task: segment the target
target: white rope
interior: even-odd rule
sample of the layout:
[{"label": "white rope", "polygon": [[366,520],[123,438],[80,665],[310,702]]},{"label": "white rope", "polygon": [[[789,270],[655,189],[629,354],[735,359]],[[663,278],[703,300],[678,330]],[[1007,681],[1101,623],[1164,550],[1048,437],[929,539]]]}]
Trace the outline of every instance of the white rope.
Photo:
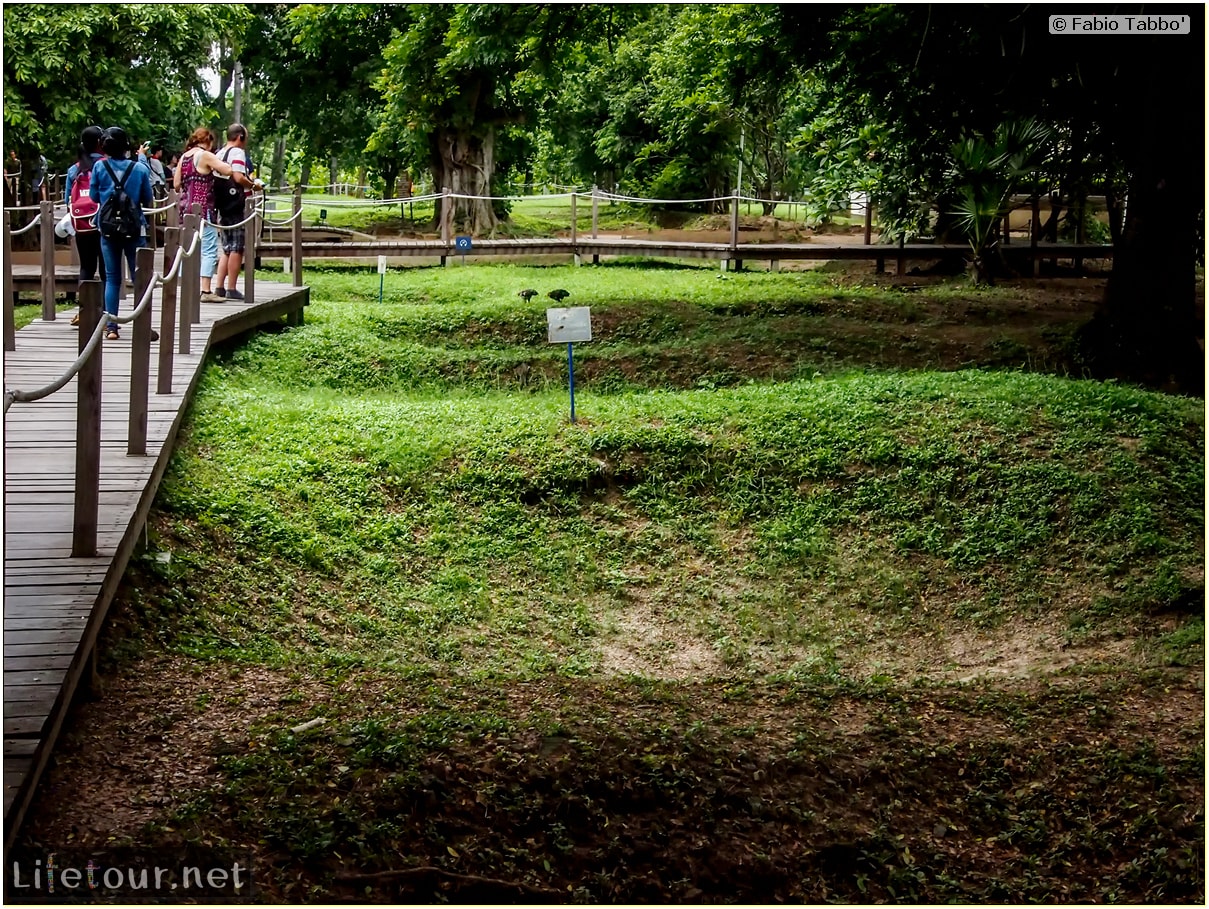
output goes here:
[{"label": "white rope", "polygon": [[[676,204],[703,203],[721,201],[732,201],[735,197],[729,196],[689,199],[648,199],[598,191],[599,198],[618,201],[652,204]],[[588,195],[590,199],[590,194],[583,194]]]},{"label": "white rope", "polygon": [[170,202],[169,204],[159,208],[143,208],[143,214],[156,214],[165,212],[176,206],[175,204]]},{"label": "white rope", "polygon": [[203,223],[207,224],[219,230],[224,231],[230,230],[242,227],[252,221],[259,213],[254,209],[251,215],[250,215],[242,221],[235,224],[229,225],[218,224],[207,219],[203,219]]},{"label": "white rope", "polygon": [[40,222],[41,218],[40,212],[31,222],[22,228],[10,231],[10,236],[17,236],[30,230]]},{"label": "white rope", "polygon": [[301,208],[289,218],[280,222],[271,220],[266,218],[265,221],[266,225],[273,227],[281,227],[289,225],[302,216],[302,210]]},{"label": "white rope", "polygon": [[12,403],[30,403],[46,397],[56,392],[65,386],[79,371],[93,353],[106,325],[106,321],[102,318],[97,324],[89,340],[84,349],[63,376],[47,385],[33,391],[27,392],[5,388],[4,413],[7,413]]},{"label": "white rope", "polygon": [[36,205],[31,206],[16,206],[5,208],[4,211],[6,213],[20,211],[40,211],[40,206]]}]

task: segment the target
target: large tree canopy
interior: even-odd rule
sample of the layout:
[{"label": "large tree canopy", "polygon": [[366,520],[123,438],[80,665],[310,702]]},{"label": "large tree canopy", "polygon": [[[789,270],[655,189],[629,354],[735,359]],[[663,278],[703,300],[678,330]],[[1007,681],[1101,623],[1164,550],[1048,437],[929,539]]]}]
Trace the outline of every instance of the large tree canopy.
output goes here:
[{"label": "large tree canopy", "polygon": [[210,63],[209,49],[217,37],[239,31],[251,16],[243,5],[183,6],[160,4],[43,4],[23,3],[4,6],[4,116],[6,144],[27,156],[38,150],[52,161],[73,159],[80,131],[89,124],[122,125],[131,135],[149,139],[187,136],[201,104],[209,101],[199,69]]},{"label": "large tree canopy", "polygon": [[[1204,8],[1178,7],[1192,21],[1192,35],[1050,35],[1050,8],[1027,5],[272,4],[256,6],[18,5],[5,6],[5,123],[11,148],[70,151],[81,128],[91,122],[120,122],[136,134],[185,133],[206,98],[197,69],[214,62],[226,79],[238,59],[275,131],[303,145],[308,161],[321,155],[381,174],[388,194],[400,167],[427,173],[435,187],[477,197],[504,195],[506,178],[524,176],[674,199],[727,194],[742,156],[745,190],[768,198],[812,194],[820,214],[858,189],[874,197],[884,235],[967,237],[984,273],[992,266],[993,218],[1003,194],[1019,189],[1060,193],[1069,216],[1090,193],[1107,196],[1115,255],[1112,285],[1101,316],[1082,338],[1089,369],[1194,387],[1201,363],[1191,345],[1195,259],[1203,254],[1204,137]],[[503,210],[498,201],[462,199],[447,213],[457,229],[489,234]],[[1024,123],[1036,123],[1045,145],[997,155],[1000,140]],[[1114,7],[1113,13],[1156,14],[1158,8]],[[988,168],[971,168],[973,152],[986,153]],[[1044,227],[1056,240],[1059,208]]]}]

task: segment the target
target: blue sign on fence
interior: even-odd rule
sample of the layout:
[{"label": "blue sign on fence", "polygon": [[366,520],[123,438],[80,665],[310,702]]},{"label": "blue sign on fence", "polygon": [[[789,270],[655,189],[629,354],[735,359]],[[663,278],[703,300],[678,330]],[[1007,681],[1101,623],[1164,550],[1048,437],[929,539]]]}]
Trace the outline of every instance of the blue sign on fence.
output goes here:
[{"label": "blue sign on fence", "polygon": [[458,236],[455,240],[455,245],[457,250],[464,252],[472,249],[472,239],[468,236]]}]

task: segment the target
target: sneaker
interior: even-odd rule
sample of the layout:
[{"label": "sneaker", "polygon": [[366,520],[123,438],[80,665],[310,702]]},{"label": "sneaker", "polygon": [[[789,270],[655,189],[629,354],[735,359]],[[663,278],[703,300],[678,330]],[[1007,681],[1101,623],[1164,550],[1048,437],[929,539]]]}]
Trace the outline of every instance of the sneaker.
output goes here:
[{"label": "sneaker", "polygon": [[150,337],[151,342],[155,342],[159,340],[160,337],[159,332],[153,329],[151,332]]},{"label": "sneaker", "polygon": [[223,298],[227,296],[227,291],[221,286],[214,291],[214,292],[219,298]]},{"label": "sneaker", "polygon": [[221,297],[212,292],[203,292],[200,297],[200,301],[210,303],[223,302],[226,297]]},{"label": "sneaker", "polygon": [[106,340],[120,340],[120,335],[116,327],[108,328],[106,335]]},{"label": "sneaker", "polygon": [[233,288],[226,291],[226,298],[229,300],[241,301],[245,299],[244,295],[238,290]]}]

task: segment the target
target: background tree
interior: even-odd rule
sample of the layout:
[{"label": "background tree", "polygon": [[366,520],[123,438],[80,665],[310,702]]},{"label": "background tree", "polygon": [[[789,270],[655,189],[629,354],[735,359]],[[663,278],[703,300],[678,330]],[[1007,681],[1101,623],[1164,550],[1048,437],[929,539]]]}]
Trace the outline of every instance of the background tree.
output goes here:
[{"label": "background tree", "polygon": [[220,35],[237,33],[251,17],[243,5],[207,7],[205,16],[190,7],[155,4],[134,5],[12,4],[4,6],[4,116],[6,143],[30,158],[36,150],[44,153],[53,166],[66,167],[74,158],[80,130],[91,124],[123,126],[132,137],[172,142],[188,134],[210,100],[198,69],[211,62],[207,50]]}]

